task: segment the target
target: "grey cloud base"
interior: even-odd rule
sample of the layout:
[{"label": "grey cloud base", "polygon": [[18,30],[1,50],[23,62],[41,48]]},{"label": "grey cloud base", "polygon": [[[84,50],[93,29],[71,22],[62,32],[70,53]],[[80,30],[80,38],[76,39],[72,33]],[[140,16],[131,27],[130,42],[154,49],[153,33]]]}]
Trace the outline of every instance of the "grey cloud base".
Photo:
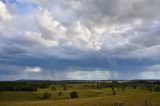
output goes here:
[{"label": "grey cloud base", "polygon": [[[160,11],[160,1],[158,0],[104,0],[72,0],[68,1],[64,0],[23,0],[17,0],[12,2],[3,0],[0,3],[0,80],[29,79],[51,79],[55,80],[72,79],[141,79],[159,79],[160,75],[159,70],[160,58],[160,34],[159,36],[160,28],[160,15],[158,14]],[[47,78],[43,76],[48,76]]]}]

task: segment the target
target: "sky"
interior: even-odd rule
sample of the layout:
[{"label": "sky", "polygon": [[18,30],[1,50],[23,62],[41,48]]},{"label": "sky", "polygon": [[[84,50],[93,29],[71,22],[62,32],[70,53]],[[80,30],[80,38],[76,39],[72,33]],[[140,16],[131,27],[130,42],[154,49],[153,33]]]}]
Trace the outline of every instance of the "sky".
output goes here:
[{"label": "sky", "polygon": [[160,79],[160,0],[0,0],[0,80],[34,79],[49,80],[93,80],[132,79]]}]

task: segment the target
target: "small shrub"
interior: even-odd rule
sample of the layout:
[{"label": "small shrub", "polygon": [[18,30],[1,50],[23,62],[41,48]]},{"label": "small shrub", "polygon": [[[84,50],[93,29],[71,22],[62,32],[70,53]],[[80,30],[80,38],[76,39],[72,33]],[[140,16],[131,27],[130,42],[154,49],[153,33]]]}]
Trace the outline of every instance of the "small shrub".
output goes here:
[{"label": "small shrub", "polygon": [[43,95],[43,99],[49,99],[51,96],[51,94],[47,92],[44,92]]},{"label": "small shrub", "polygon": [[144,106],[148,106],[148,102],[146,98],[145,98],[144,102]]},{"label": "small shrub", "polygon": [[116,91],[113,91],[112,94],[115,95],[116,95]]},{"label": "small shrub", "polygon": [[62,92],[58,92],[58,95],[61,96],[62,94]]},{"label": "small shrub", "polygon": [[51,91],[56,91],[56,89],[53,85],[51,88]]},{"label": "small shrub", "polygon": [[67,90],[67,85],[65,84],[63,84],[63,89],[66,90]]},{"label": "small shrub", "polygon": [[114,87],[112,87],[112,91],[114,91]]},{"label": "small shrub", "polygon": [[154,89],[154,91],[159,92],[160,92],[160,86],[155,86]]},{"label": "small shrub", "polygon": [[124,103],[122,102],[117,102],[112,105],[113,106],[124,106]]},{"label": "small shrub", "polygon": [[70,97],[73,98],[78,98],[78,93],[75,91],[74,91],[70,93]]},{"label": "small shrub", "polygon": [[125,88],[123,86],[122,89],[123,93],[125,90]]},{"label": "small shrub", "polygon": [[137,89],[137,86],[135,85],[132,87],[135,89]]}]

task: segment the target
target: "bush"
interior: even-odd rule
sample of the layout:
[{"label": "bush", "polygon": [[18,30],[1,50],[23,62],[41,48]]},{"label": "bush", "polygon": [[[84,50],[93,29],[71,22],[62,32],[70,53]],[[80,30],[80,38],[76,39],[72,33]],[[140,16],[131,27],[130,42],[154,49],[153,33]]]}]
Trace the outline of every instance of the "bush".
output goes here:
[{"label": "bush", "polygon": [[124,106],[124,103],[122,102],[116,102],[111,106]]},{"label": "bush", "polygon": [[67,90],[67,84],[62,84],[63,90]]},{"label": "bush", "polygon": [[114,91],[111,93],[114,95],[116,95],[116,92]]},{"label": "bush", "polygon": [[56,91],[56,89],[53,85],[51,88],[51,91]]},{"label": "bush", "polygon": [[75,91],[74,91],[70,93],[70,97],[73,98],[78,98],[78,93]]},{"label": "bush", "polygon": [[61,96],[62,94],[62,92],[58,92],[58,95]]},{"label": "bush", "polygon": [[65,90],[67,90],[67,85],[65,83],[63,86],[64,91]]},{"label": "bush", "polygon": [[112,87],[112,91],[114,91],[114,87]]},{"label": "bush", "polygon": [[51,94],[47,92],[44,92],[43,95],[43,99],[49,99],[51,96]]},{"label": "bush", "polygon": [[160,86],[155,86],[154,89],[154,91],[159,92],[160,92]]},{"label": "bush", "polygon": [[135,85],[132,87],[135,89],[137,89],[137,86]]},{"label": "bush", "polygon": [[125,88],[123,86],[122,89],[123,93],[125,90]]},{"label": "bush", "polygon": [[146,98],[145,98],[144,102],[144,106],[148,106],[148,102]]}]

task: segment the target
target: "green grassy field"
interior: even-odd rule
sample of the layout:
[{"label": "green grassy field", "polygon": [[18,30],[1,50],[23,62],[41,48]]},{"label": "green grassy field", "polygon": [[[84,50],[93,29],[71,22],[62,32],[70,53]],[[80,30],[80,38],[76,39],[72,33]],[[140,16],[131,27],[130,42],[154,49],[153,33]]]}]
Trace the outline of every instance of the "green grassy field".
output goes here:
[{"label": "green grassy field", "polygon": [[[114,104],[119,103],[123,103],[124,105],[125,106],[145,106],[145,101],[147,101],[148,106],[160,106],[160,92],[149,92],[146,90],[136,89],[130,88],[126,88],[124,92],[120,89],[115,89],[116,93],[116,95],[112,95],[112,89],[108,88],[98,89],[86,89],[80,84],[74,84],[76,85],[71,84],[66,88],[68,88],[67,90],[63,90],[63,88],[61,85],[57,85],[53,86],[57,89],[56,91],[52,91],[51,88],[45,89],[38,89],[38,91],[33,92],[11,91],[1,92],[0,95],[0,106],[114,106]],[[44,92],[48,92],[52,94],[50,99],[48,100],[44,100],[43,101],[42,96]],[[70,98],[70,93],[73,91],[77,91],[79,96],[79,98],[73,99]],[[62,92],[62,95],[58,95],[59,92]]]}]

